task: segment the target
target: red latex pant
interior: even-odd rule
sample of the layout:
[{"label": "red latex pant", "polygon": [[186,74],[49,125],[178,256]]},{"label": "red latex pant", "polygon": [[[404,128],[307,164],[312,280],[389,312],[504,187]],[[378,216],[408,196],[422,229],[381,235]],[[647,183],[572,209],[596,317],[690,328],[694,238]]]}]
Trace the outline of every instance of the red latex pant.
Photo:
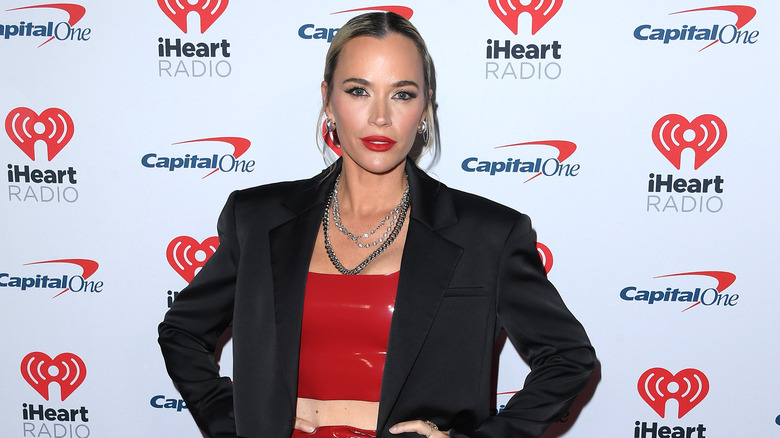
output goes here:
[{"label": "red latex pant", "polygon": [[294,430],[291,438],[376,438],[376,432],[372,430],[359,429],[349,426],[322,426],[318,428],[312,433],[307,433],[300,430]]}]

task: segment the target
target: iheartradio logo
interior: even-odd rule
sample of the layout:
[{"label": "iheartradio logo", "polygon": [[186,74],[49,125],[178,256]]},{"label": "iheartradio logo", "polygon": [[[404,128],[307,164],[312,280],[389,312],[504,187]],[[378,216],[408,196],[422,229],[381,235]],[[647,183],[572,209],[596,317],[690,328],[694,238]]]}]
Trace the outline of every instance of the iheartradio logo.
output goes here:
[{"label": "iheartradio logo", "polygon": [[682,418],[701,402],[709,392],[709,381],[703,372],[692,368],[684,369],[673,376],[668,370],[661,368],[652,368],[643,373],[638,382],[638,391],[643,400],[661,417],[665,419],[665,407],[668,400],[675,400],[678,404],[678,419]]},{"label": "iheartradio logo", "polygon": [[681,166],[681,157],[684,150],[689,148],[693,150],[695,155],[694,164],[694,171],[699,168],[722,148],[727,138],[727,129],[725,123],[717,116],[710,114],[701,115],[689,122],[686,118],[678,114],[669,114],[658,120],[655,124],[652,131],[652,140],[658,150],[679,170]]},{"label": "iheartradio logo", "polygon": [[49,108],[38,114],[29,108],[19,107],[12,110],[5,119],[5,128],[8,135],[14,144],[32,160],[35,161],[35,143],[41,141],[45,143],[47,151],[47,158],[50,162],[69,142],[72,138],[74,133],[74,124],[72,118],[63,110],[59,108]]},{"label": "iheartradio logo", "polygon": [[219,245],[219,240],[217,236],[210,237],[200,242],[189,236],[179,236],[171,241],[167,248],[166,255],[170,265],[187,283],[191,282],[197,272],[215,252]]},{"label": "iheartradio logo", "polygon": [[528,5],[523,5],[520,0],[489,0],[490,7],[496,16],[516,35],[518,34],[518,18],[523,13],[527,13],[531,16],[532,24],[531,34],[535,35],[543,26],[547,24],[560,9],[564,0],[531,0]]},{"label": "iheartradio logo", "polygon": [[553,265],[553,255],[550,249],[545,245],[537,241],[536,247],[545,270],[546,274],[549,274]]},{"label": "iheartradio logo", "polygon": [[158,0],[158,4],[161,9],[170,20],[185,33],[188,33],[187,22],[187,18],[190,12],[196,12],[200,18],[201,33],[205,33],[210,26],[214,24],[219,17],[223,14],[228,5],[228,0],[199,0],[194,3],[184,0]]},{"label": "iheartradio logo", "polygon": [[23,377],[44,399],[49,400],[49,385],[54,382],[59,384],[62,402],[68,397],[84,382],[86,375],[86,366],[82,359],[71,353],[61,353],[53,359],[43,352],[32,352],[24,357],[21,363],[21,373]]}]

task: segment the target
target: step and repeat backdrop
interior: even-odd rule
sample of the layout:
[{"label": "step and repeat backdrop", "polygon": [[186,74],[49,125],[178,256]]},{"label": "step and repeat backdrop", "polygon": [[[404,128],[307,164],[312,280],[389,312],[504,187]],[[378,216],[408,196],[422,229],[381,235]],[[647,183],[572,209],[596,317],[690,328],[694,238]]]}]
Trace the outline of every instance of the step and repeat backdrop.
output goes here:
[{"label": "step and repeat backdrop", "polygon": [[[446,184],[491,198],[531,215],[538,234],[540,255],[566,302],[587,328],[600,359],[599,370],[566,417],[551,427],[547,437],[703,438],[780,436],[780,398],[777,264],[780,244],[777,166],[780,161],[779,4],[772,0],[749,0],[736,4],[714,0],[598,1],[550,0],[412,1],[393,4],[355,0],[264,2],[232,0],[166,0],[137,2],[4,0],[0,6],[0,161],[5,172],[0,180],[0,329],[4,334],[0,368],[0,436],[69,438],[201,436],[166,372],[156,342],[156,327],[175,298],[219,245],[215,226],[218,213],[231,190],[314,175],[326,165],[315,146],[324,55],[334,34],[346,20],[364,11],[392,10],[410,18],[426,39],[435,62],[442,148],[440,160],[423,159],[422,165]],[[499,355],[495,410],[522,387],[528,368],[508,341]],[[232,374],[230,334],[217,358],[225,376]]]}]

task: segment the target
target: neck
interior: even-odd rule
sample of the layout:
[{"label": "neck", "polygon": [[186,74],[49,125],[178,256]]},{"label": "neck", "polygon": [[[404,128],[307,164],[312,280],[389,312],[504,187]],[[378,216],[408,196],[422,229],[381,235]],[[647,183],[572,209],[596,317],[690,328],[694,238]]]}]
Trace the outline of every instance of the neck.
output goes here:
[{"label": "neck", "polygon": [[397,206],[407,185],[407,181],[404,161],[390,171],[382,174],[375,174],[361,169],[357,166],[349,165],[345,162],[342,169],[339,185],[339,201],[342,209],[357,215],[369,215],[389,211]]}]

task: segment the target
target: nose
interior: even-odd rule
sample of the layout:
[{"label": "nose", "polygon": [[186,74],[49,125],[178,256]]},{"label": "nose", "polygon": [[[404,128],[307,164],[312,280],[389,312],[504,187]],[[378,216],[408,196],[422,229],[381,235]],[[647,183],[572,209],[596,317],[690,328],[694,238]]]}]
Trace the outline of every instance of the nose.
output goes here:
[{"label": "nose", "polygon": [[388,102],[381,100],[376,100],[372,106],[369,122],[374,125],[379,126],[388,126],[392,124]]}]

